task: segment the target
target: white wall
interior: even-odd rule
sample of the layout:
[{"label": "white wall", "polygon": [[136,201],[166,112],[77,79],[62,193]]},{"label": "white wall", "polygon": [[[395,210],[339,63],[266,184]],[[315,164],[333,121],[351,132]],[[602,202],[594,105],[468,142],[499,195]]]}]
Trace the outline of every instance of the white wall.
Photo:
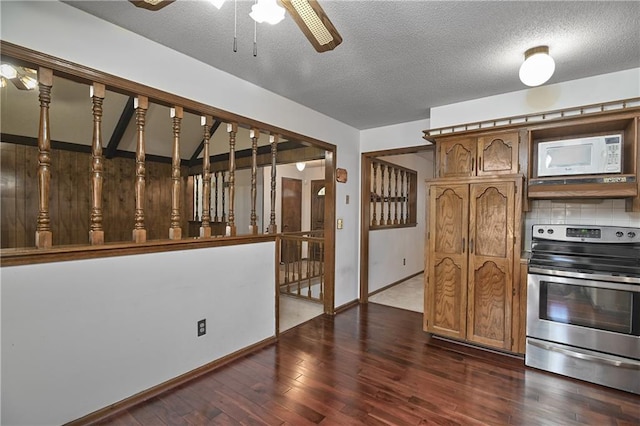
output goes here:
[{"label": "white wall", "polygon": [[361,152],[370,152],[397,148],[430,145],[431,143],[422,138],[424,130],[430,129],[430,119],[420,120],[364,130],[360,131],[360,148]]},{"label": "white wall", "polygon": [[640,68],[628,70],[538,87],[432,108],[430,123],[432,129],[458,124],[462,124],[541,112],[640,97]]},{"label": "white wall", "polygon": [[[177,291],[165,278],[172,275],[166,269],[167,257],[151,254],[145,261],[145,271],[165,271],[156,275],[135,272],[126,256],[98,260],[100,278],[92,289],[106,297],[112,292],[119,302],[97,307],[99,301],[83,288],[79,291],[80,283],[89,284],[88,263],[78,262],[2,269],[2,424],[32,424],[45,421],[31,416],[48,416],[46,423],[63,423],[110,404],[225,355],[236,348],[254,343],[273,333],[274,312],[263,312],[263,306],[274,304],[274,294],[255,294],[253,301],[243,300],[242,308],[233,301],[247,295],[241,290],[212,288],[206,296],[245,314],[255,308],[260,314],[246,316],[252,324],[241,323],[236,316],[231,316],[232,328],[225,322],[219,339],[223,344],[215,350],[194,350],[191,343],[183,345],[179,322],[188,320],[194,331],[192,297],[189,292]],[[335,305],[339,306],[358,298],[359,205],[354,199],[358,191],[359,130],[235,77],[59,2],[1,2],[0,25],[3,40],[282,128],[337,145],[337,166],[349,170],[350,182],[337,185],[337,215],[345,219],[345,228],[336,234]],[[232,269],[243,281],[271,285],[274,254],[259,245],[219,248],[201,263],[216,272]],[[173,331],[153,332],[142,337],[126,333],[125,339],[112,346],[99,346],[98,337],[109,336],[111,342],[125,330],[139,331],[142,319],[129,304],[124,316],[122,303],[142,303],[147,300],[158,300],[159,309],[146,308],[150,316]],[[51,336],[34,334],[42,337],[8,349],[12,336],[49,329],[48,321],[56,328]],[[42,289],[55,300],[67,300],[63,318],[56,305],[34,304],[33,294]],[[114,360],[109,365],[94,362],[83,347],[95,345],[105,350],[98,361]],[[24,277],[34,280],[44,277],[56,280],[45,288],[38,284],[20,286]],[[46,376],[63,377],[52,369],[64,372],[63,388],[52,390],[53,383]],[[171,71],[177,67],[190,70],[191,79],[176,79]],[[187,282],[207,283],[209,274],[204,272],[188,278]],[[168,345],[176,348],[167,352],[167,359],[149,362],[159,356],[158,348],[165,350]],[[193,251],[182,254],[170,253],[171,259],[189,259]],[[94,336],[96,324],[91,318],[100,315],[100,334]],[[70,348],[54,348],[56,341],[72,344]],[[15,316],[14,311],[32,312],[32,317]],[[152,276],[158,279],[142,285],[137,282]],[[197,295],[203,296],[204,289],[194,283]],[[348,193],[353,201],[348,206],[342,201]],[[33,369],[47,374],[24,376]],[[182,272],[191,264],[176,262]],[[40,386],[44,390],[33,392],[23,389]],[[81,373],[92,367],[94,377]],[[45,35],[32,28],[49,28]],[[13,371],[23,373],[22,384]],[[175,310],[163,320],[168,308]],[[114,286],[114,276],[118,277],[120,285]],[[113,271],[129,271],[119,275]],[[260,332],[269,326],[269,333]]]},{"label": "white wall", "polygon": [[[75,419],[274,335],[275,329],[275,286],[270,277],[274,276],[274,244],[268,243],[193,250],[2,268],[2,425],[45,425],[62,424]],[[201,319],[207,319],[207,334],[197,338],[197,321]],[[251,268],[245,267],[250,258]]]},{"label": "white wall", "polygon": [[[369,267],[368,272],[369,280],[368,284],[370,293],[409,276],[424,270],[425,264],[425,254],[424,250],[426,231],[426,190],[425,179],[433,176],[433,158],[414,154],[407,154],[394,156],[386,156],[382,159],[388,162],[412,169],[417,171],[417,226],[409,228],[398,228],[369,231]],[[407,261],[403,266],[403,259]]]}]

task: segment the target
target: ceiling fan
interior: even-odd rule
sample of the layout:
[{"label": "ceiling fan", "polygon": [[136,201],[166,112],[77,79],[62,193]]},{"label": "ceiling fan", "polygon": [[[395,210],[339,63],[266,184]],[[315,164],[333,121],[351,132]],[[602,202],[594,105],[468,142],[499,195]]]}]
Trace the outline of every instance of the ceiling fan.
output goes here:
[{"label": "ceiling fan", "polygon": [[[342,42],[342,38],[320,5],[317,0],[279,0],[311,43],[317,52],[323,52],[332,50]],[[174,2],[176,0],[129,0],[135,5],[150,10],[158,10]],[[259,3],[265,0],[258,0]]]}]

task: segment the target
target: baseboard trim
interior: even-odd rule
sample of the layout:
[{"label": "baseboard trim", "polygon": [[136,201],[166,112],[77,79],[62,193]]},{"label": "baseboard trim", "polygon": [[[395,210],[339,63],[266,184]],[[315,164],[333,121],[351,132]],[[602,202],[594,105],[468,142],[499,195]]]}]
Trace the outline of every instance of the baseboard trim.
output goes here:
[{"label": "baseboard trim", "polygon": [[359,299],[355,299],[334,309],[334,314],[338,314],[347,310],[359,304]]},{"label": "baseboard trim", "polygon": [[126,410],[145,401],[161,394],[223,366],[248,354],[256,351],[276,342],[276,336],[261,341],[235,352],[190,371],[153,387],[82,417],[65,424],[65,426],[83,426],[97,423]]},{"label": "baseboard trim", "polygon": [[392,283],[374,291],[368,294],[368,297],[374,296],[374,295],[393,287],[407,280],[422,274],[424,273],[424,271],[420,271],[418,272],[410,275],[406,277]]},{"label": "baseboard trim", "polygon": [[498,364],[499,363],[517,367],[524,367],[524,357],[523,355],[503,350],[476,345],[471,343],[433,334],[429,334],[427,345],[434,347],[468,356],[479,358]]}]

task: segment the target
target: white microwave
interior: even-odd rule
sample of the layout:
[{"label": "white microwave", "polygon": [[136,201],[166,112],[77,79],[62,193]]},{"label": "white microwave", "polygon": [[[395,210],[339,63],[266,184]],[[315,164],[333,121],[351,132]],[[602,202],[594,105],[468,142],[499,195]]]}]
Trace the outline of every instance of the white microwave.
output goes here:
[{"label": "white microwave", "polygon": [[611,135],[593,136],[578,138],[539,142],[537,146],[538,151],[537,162],[537,177],[572,175],[608,174],[622,173],[622,134],[612,134]]}]

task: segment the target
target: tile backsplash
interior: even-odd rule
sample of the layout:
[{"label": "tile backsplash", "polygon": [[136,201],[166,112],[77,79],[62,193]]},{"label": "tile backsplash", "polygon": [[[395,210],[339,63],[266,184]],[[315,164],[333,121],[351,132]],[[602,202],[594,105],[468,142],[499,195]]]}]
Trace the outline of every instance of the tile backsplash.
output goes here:
[{"label": "tile backsplash", "polygon": [[529,252],[531,245],[531,229],[534,224],[565,224],[588,225],[611,225],[615,226],[640,227],[640,212],[625,212],[625,201],[621,199],[606,199],[602,200],[584,200],[573,202],[542,200],[533,200],[531,211],[526,213],[524,224],[524,249]]}]

